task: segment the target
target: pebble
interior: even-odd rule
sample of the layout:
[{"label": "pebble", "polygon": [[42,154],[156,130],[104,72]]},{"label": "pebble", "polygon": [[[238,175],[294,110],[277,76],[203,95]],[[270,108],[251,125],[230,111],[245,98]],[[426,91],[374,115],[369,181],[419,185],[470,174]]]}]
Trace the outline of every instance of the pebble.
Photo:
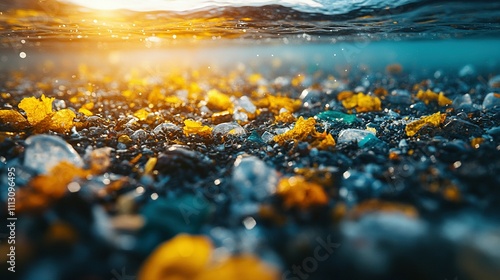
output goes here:
[{"label": "pebble", "polygon": [[369,135],[375,136],[375,133],[371,131],[367,130],[353,129],[347,129],[340,131],[337,141],[338,144],[344,143],[359,142]]},{"label": "pebble", "polygon": [[174,131],[181,131],[181,128],[180,128],[174,124],[170,123],[162,123],[158,125],[153,129],[153,133],[156,135],[163,134]]},{"label": "pebble", "polygon": [[483,101],[483,105],[482,103],[484,109],[487,110],[499,109],[500,107],[500,94],[491,92],[487,94]]},{"label": "pebble", "polygon": [[242,200],[248,200],[253,199],[260,201],[266,198],[275,192],[278,180],[278,176],[276,171],[268,166],[265,162],[254,156],[249,156],[245,157],[239,156],[234,163],[234,164],[231,182]]},{"label": "pebble", "polygon": [[78,167],[83,167],[83,160],[71,145],[67,143],[61,138],[57,136],[47,135],[35,135],[26,139],[27,146],[25,150],[24,159],[24,166],[31,168],[42,174],[46,174],[55,166],[62,161],[66,161],[71,163]]},{"label": "pebble", "polygon": [[138,129],[140,130],[136,130],[130,137],[133,141],[138,142],[140,142],[146,140],[148,135],[147,132],[142,129]]},{"label": "pebble", "polygon": [[228,122],[226,123],[222,123],[215,126],[212,131],[212,134],[215,135],[219,134],[224,135],[242,135],[247,134],[245,130],[242,126],[237,123],[233,122]]}]

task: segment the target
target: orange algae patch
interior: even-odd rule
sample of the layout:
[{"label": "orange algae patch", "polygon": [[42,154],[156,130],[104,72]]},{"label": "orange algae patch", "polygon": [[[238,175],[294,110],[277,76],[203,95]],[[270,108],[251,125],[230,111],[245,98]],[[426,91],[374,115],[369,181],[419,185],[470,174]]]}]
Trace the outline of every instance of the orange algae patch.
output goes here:
[{"label": "orange algae patch", "polygon": [[357,93],[359,94],[354,94],[350,96],[343,97],[342,104],[346,109],[350,110],[355,109],[358,113],[362,112],[379,111],[381,110],[381,101],[378,97],[374,96],[366,95],[363,93]]},{"label": "orange algae patch", "polygon": [[226,280],[235,279],[257,279],[268,280],[279,279],[278,275],[276,270],[266,266],[262,261],[255,257],[250,255],[232,256],[220,263],[213,262],[213,257],[214,249],[210,239],[204,236],[197,236],[185,234],[180,234],[170,240],[159,245],[151,255],[146,260],[140,269],[138,279],[143,280],[171,279],[186,280],[193,280],[216,279]]},{"label": "orange algae patch", "polygon": [[426,125],[430,125],[436,127],[443,123],[446,117],[446,114],[442,114],[438,112],[431,115],[422,117],[423,118],[414,121],[406,125],[405,129],[407,136],[414,136],[420,129]]},{"label": "orange algae patch", "polygon": [[295,208],[306,209],[312,206],[320,206],[328,204],[328,198],[326,193],[322,187],[318,184],[311,182],[307,182],[304,177],[300,176],[293,176],[288,178],[284,178],[279,181],[277,189],[277,194],[283,198],[284,204],[286,208]]},{"label": "orange algae patch", "polygon": [[29,122],[25,119],[26,118],[17,111],[13,110],[0,110],[0,123],[2,123],[2,126],[6,126],[10,129],[18,129],[22,130],[30,126]]},{"label": "orange algae patch", "polygon": [[27,119],[30,125],[34,127],[35,132],[44,132],[50,130],[63,133],[71,129],[74,125],[73,119],[77,116],[74,112],[68,109],[64,109],[54,112],[52,110],[52,103],[55,98],[49,98],[42,94],[40,99],[33,97],[25,98],[19,103],[18,107],[26,112]]},{"label": "orange algae patch", "polygon": [[92,172],[75,166],[73,164],[63,161],[53,167],[48,175],[40,175],[32,179],[26,187],[18,190],[18,207],[20,211],[44,209],[51,201],[61,198],[66,193],[68,184],[78,178],[84,178],[92,174]]},{"label": "orange algae patch", "polygon": [[313,118],[304,119],[303,117],[299,117],[293,128],[289,130],[282,134],[277,135],[272,139],[281,145],[288,141],[294,140],[303,141],[307,141],[319,149],[326,149],[335,146],[335,141],[331,135],[326,133],[327,132],[321,133],[317,132],[315,128],[316,120]]},{"label": "orange algae patch", "polygon": [[438,94],[428,89],[424,91],[420,89],[417,94],[416,97],[424,102],[426,105],[433,101],[437,101],[439,106],[444,106],[452,104],[452,100],[448,99],[450,98],[445,97],[443,91]]},{"label": "orange algae patch", "polygon": [[183,129],[185,135],[188,136],[192,134],[196,134],[204,137],[211,136],[212,130],[212,128],[204,125],[200,122],[188,119],[183,121],[185,125]]},{"label": "orange algae patch", "polygon": [[317,121],[313,118],[304,119],[303,117],[299,117],[299,118],[295,124],[294,128],[274,137],[273,140],[281,145],[290,140],[297,140],[304,141],[307,137],[316,133],[315,125]]},{"label": "orange algae patch", "polygon": [[291,123],[296,121],[296,119],[291,112],[287,111],[285,111],[281,113],[280,114],[275,116],[275,122],[278,123],[278,122],[285,123]]}]

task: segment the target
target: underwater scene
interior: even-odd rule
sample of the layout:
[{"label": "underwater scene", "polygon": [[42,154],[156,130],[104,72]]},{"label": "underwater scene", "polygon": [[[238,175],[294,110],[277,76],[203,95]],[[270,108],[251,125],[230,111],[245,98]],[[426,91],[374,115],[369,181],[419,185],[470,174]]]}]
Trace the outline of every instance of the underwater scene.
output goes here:
[{"label": "underwater scene", "polygon": [[122,0],[2,0],[0,10],[0,279],[57,280],[258,279],[262,280],[381,279],[496,280],[500,278],[500,1],[354,0]]}]

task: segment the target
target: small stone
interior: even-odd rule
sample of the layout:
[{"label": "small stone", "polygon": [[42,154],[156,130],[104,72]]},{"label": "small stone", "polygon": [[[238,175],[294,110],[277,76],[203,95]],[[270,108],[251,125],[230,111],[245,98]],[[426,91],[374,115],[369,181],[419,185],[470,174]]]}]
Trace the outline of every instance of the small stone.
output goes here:
[{"label": "small stone", "polygon": [[347,129],[340,131],[337,141],[338,144],[345,143],[358,142],[358,143],[367,136],[370,135],[375,136],[375,133],[371,131],[367,130],[353,129]]},{"label": "small stone", "polygon": [[147,136],[147,132],[141,129],[139,129],[132,134],[130,138],[134,141],[136,142],[140,142],[146,139],[148,135]]},{"label": "small stone", "polygon": [[236,190],[239,197],[245,200],[255,199],[255,200],[260,201],[271,195],[275,192],[278,180],[278,176],[276,171],[268,166],[265,162],[254,156],[243,157],[239,156],[235,161],[232,176],[232,184]]},{"label": "small stone", "polygon": [[256,111],[256,107],[252,102],[249,97],[245,96],[243,96],[237,100],[237,105],[249,113],[254,114]]},{"label": "small stone", "polygon": [[468,64],[466,65],[460,69],[459,74],[460,77],[471,77],[476,74],[476,70],[474,66],[470,64]]},{"label": "small stone", "polygon": [[491,92],[487,94],[483,101],[483,108],[486,110],[499,109],[500,107],[500,94]]},{"label": "small stone", "polygon": [[498,75],[493,77],[489,80],[488,84],[490,88],[500,88],[500,75]]},{"label": "small stone", "polygon": [[454,109],[461,110],[467,110],[471,108],[473,104],[472,103],[471,96],[468,94],[464,94],[464,95],[457,97],[454,99],[452,105]]},{"label": "small stone", "polygon": [[246,132],[242,126],[234,122],[228,122],[226,123],[222,123],[217,125],[213,128],[212,133],[214,135],[220,134],[225,135],[242,135],[246,134]]},{"label": "small stone", "polygon": [[307,88],[309,89],[304,89],[299,97],[304,103],[315,103],[320,101],[323,94],[321,91],[315,89]]},{"label": "small stone", "polygon": [[132,139],[127,135],[125,134],[122,135],[118,137],[118,142],[126,145],[132,143]]},{"label": "small stone", "polygon": [[61,138],[57,136],[47,135],[35,135],[26,139],[26,143],[27,145],[24,156],[24,166],[31,168],[42,174],[46,174],[55,166],[62,161],[66,161],[78,167],[83,167],[83,161],[79,154],[75,151],[73,147],[67,143]]},{"label": "small stone", "polygon": [[261,137],[264,142],[268,143],[274,139],[275,135],[267,131],[265,131],[262,135]]},{"label": "small stone", "polygon": [[450,119],[443,127],[442,131],[444,132],[444,136],[454,138],[462,138],[466,137],[467,138],[471,136],[479,136],[483,133],[482,129],[478,126],[470,122],[464,120],[458,119]]},{"label": "small stone", "polygon": [[181,128],[180,128],[174,124],[170,123],[161,123],[153,129],[153,133],[156,135],[163,134],[174,131],[181,131]]}]

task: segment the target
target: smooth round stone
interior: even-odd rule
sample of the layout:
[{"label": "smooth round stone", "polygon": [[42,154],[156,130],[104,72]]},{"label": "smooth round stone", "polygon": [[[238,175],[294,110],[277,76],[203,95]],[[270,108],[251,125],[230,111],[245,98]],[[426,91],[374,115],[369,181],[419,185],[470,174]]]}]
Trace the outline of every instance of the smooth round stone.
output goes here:
[{"label": "smooth round stone", "polygon": [[240,197],[244,200],[252,199],[261,200],[274,193],[278,180],[278,176],[276,171],[268,166],[265,162],[254,156],[249,156],[247,157],[238,157],[235,162],[232,177],[232,184],[236,189]]},{"label": "smooth round stone", "polygon": [[340,132],[337,141],[337,143],[345,143],[358,142],[360,141],[369,135],[375,136],[376,135],[372,132],[367,130],[353,129],[345,129]]},{"label": "smooth round stone", "polygon": [[158,135],[161,133],[166,133],[172,131],[180,131],[181,129],[177,126],[175,124],[169,123],[161,123],[153,129],[153,133],[156,135]]},{"label": "smooth round stone", "polygon": [[82,159],[72,146],[59,137],[50,135],[35,135],[26,139],[26,143],[27,145],[24,156],[24,166],[28,167],[42,174],[46,174],[55,166],[62,161],[66,161],[78,167],[83,167],[84,164]]},{"label": "smooth round stone", "polygon": [[498,93],[494,93],[492,92],[487,94],[483,101],[483,105],[482,103],[484,109],[487,110],[500,108],[500,96]]},{"label": "smooth round stone", "polygon": [[228,122],[226,123],[222,123],[217,125],[213,128],[212,133],[214,135],[220,134],[225,135],[229,134],[234,135],[242,135],[246,134],[246,132],[242,126],[234,122]]}]

